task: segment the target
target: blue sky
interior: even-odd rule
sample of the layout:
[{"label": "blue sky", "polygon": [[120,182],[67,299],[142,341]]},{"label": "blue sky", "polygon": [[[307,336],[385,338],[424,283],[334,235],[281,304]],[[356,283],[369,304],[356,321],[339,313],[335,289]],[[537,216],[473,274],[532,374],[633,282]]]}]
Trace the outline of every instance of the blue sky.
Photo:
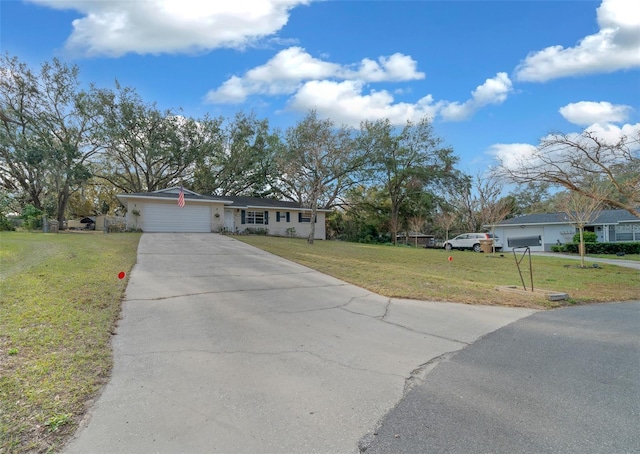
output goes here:
[{"label": "blue sky", "polygon": [[472,174],[484,171],[498,156],[506,162],[525,155],[549,132],[579,133],[587,128],[612,136],[640,131],[640,4],[635,0],[565,1],[395,1],[236,0],[232,2],[192,0],[106,1],[64,0],[1,1],[0,49],[34,66],[57,57],[80,66],[82,81],[112,88],[116,79],[123,85],[135,87],[145,100],[157,102],[160,108],[182,108],[184,114],[196,117],[205,115],[232,117],[236,111],[252,111],[281,129],[292,125],[312,108],[337,122],[357,126],[362,119],[388,118],[397,125],[429,115],[436,131],[460,158],[460,169]]}]

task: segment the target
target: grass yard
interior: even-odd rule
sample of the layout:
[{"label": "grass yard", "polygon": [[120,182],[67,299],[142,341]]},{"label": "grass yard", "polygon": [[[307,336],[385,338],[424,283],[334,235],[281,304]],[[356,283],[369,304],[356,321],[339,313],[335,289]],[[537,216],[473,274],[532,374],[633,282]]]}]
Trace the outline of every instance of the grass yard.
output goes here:
[{"label": "grass yard", "polygon": [[[267,251],[385,296],[425,300],[541,308],[558,306],[557,302],[552,303],[539,296],[523,296],[519,294],[495,291],[495,287],[505,285],[521,285],[513,254],[509,252],[502,257],[463,251],[447,252],[441,249],[410,248],[328,241],[317,241],[311,246],[301,239],[291,239],[260,236],[238,236],[239,240]],[[637,270],[602,264],[597,268],[579,268],[579,261],[552,257],[532,256],[534,288],[569,293],[570,300],[561,304],[576,304],[640,299],[640,274]],[[528,288],[530,280],[527,257],[520,264]]]},{"label": "grass yard", "polygon": [[127,275],[135,262],[139,234],[93,234],[71,233],[50,234],[13,232],[1,232],[0,240],[0,453],[57,451],[76,427],[88,401],[94,397],[109,376],[112,365],[110,338],[120,311],[121,302],[127,279],[119,279],[118,273],[123,270]]}]

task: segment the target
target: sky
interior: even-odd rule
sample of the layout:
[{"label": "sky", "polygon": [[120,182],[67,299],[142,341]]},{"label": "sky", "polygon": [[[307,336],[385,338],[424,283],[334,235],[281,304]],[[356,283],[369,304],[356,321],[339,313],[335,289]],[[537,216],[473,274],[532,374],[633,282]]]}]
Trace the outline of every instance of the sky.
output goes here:
[{"label": "sky", "polygon": [[580,133],[588,128],[611,138],[640,131],[640,4],[637,0],[507,1],[240,0],[228,1],[180,0],[112,1],[86,0],[1,0],[0,5],[0,50],[35,67],[55,57],[79,66],[82,82],[112,89],[115,81],[136,88],[143,98],[161,108],[181,109],[183,114],[197,118],[206,115],[232,118],[237,111],[252,112],[283,130],[293,125],[311,109],[337,123],[358,127],[361,121],[387,118],[397,126],[429,116],[436,132],[460,159],[458,168],[474,176],[487,170],[499,158],[506,162],[529,153],[541,138],[553,132]]}]

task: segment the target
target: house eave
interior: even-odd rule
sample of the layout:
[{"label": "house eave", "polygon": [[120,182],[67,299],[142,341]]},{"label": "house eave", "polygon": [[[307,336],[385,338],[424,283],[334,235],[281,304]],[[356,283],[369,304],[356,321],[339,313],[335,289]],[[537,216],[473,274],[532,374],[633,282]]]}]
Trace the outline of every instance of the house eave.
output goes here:
[{"label": "house eave", "polygon": [[[122,202],[125,200],[138,199],[146,200],[151,201],[168,201],[175,200],[177,204],[177,195],[174,197],[170,197],[150,196],[134,194],[119,194],[115,196]],[[190,198],[186,196],[185,199],[187,203],[214,204],[229,204],[233,202],[221,199],[200,199]]]}]

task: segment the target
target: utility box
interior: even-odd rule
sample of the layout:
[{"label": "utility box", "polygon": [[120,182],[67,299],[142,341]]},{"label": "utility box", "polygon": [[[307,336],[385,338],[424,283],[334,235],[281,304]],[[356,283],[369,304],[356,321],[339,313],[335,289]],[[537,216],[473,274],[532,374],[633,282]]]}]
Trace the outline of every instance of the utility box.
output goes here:
[{"label": "utility box", "polygon": [[59,224],[57,220],[48,220],[49,227],[48,230],[49,233],[58,233],[59,231]]}]

